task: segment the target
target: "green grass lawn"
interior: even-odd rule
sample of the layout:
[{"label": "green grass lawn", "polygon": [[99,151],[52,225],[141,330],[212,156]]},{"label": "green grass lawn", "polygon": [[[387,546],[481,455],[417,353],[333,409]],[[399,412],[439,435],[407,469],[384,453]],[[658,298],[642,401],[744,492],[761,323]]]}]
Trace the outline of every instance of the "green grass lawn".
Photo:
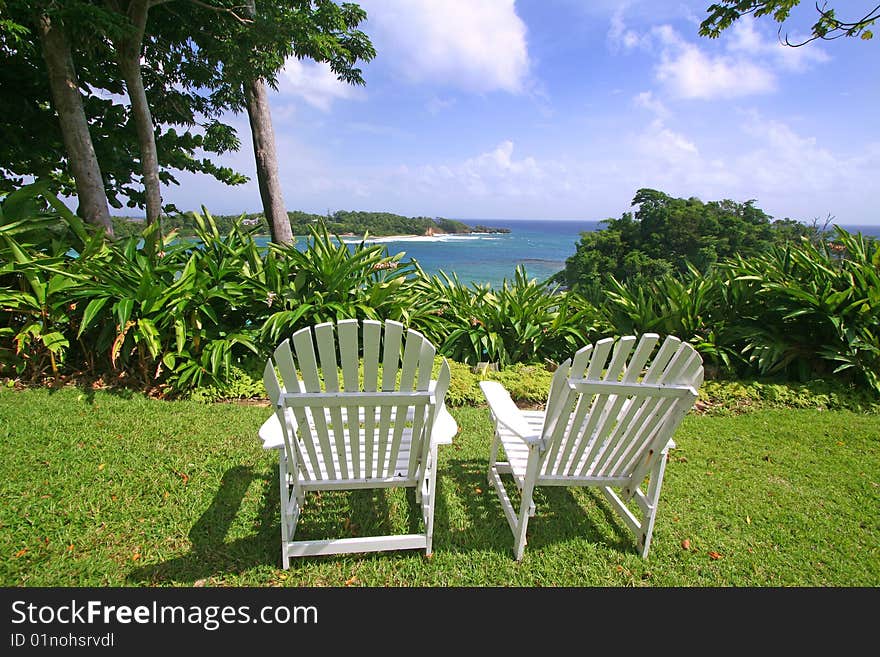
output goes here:
[{"label": "green grass lawn", "polygon": [[[452,446],[441,448],[433,558],[416,551],[295,559],[289,571],[281,571],[277,460],[262,451],[255,432],[270,411],[258,406],[163,401],[69,388],[60,390],[0,391],[0,491],[0,586],[58,586],[224,585],[231,586],[880,586],[880,416],[843,411],[761,410],[734,416],[688,416],[675,437],[679,447],[671,452],[650,558],[638,557],[631,536],[599,494],[579,489],[540,489],[523,562],[513,561],[511,533],[485,475],[491,429],[485,408],[451,408],[462,429]],[[297,536],[315,538],[407,530],[415,517],[413,500],[402,491],[360,492],[309,498]]]}]

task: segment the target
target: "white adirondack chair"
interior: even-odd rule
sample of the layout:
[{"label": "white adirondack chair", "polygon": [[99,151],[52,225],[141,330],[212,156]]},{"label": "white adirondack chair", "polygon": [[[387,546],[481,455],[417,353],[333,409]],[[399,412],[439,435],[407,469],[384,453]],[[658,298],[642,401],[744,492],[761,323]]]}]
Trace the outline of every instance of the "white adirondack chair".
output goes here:
[{"label": "white adirondack chair", "polygon": [[[532,495],[536,486],[597,486],[635,535],[642,558],[648,555],[669,447],[675,447],[671,436],[695,401],[704,376],[701,356],[688,344],[668,336],[645,370],[660,336],[645,333],[636,345],[636,337],[608,338],[584,347],[555,371],[544,411],[523,411],[516,407],[506,390],[497,381],[480,382],[496,428],[490,454],[489,482],[497,492],[514,537],[515,559],[522,560],[529,517],[536,513]],[[517,513],[502,483],[501,473],[510,473],[521,492],[520,508]],[[641,512],[641,519],[626,504],[632,499]],[[498,462],[498,447],[503,446],[507,461]],[[647,481],[647,492],[641,487]]]},{"label": "white adirondack chair", "polygon": [[[443,404],[451,373],[444,358],[436,381],[431,379],[435,348],[422,334],[394,322],[343,320],[335,324],[325,323],[299,330],[278,346],[264,369],[264,384],[276,413],[263,424],[260,433],[264,448],[278,450],[281,506],[282,566],[287,570],[290,557],[403,549],[423,549],[430,555],[432,543],[438,444],[450,444],[458,428]],[[408,487],[415,488],[416,499],[421,505],[425,532],[417,534],[294,541],[293,537],[307,491]],[[339,380],[338,366],[342,371],[342,387]]]}]

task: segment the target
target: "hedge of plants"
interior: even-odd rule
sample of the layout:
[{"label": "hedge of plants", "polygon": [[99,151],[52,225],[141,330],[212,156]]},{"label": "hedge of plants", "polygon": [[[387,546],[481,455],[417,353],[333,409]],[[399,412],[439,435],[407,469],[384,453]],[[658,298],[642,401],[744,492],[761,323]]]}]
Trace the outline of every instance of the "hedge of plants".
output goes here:
[{"label": "hedge of plants", "polygon": [[518,363],[541,371],[568,357],[581,345],[604,336],[652,331],[690,341],[702,353],[710,375],[779,378],[805,381],[821,376],[880,394],[880,251],[876,242],[838,229],[832,243],[815,244],[806,241],[773,248],[757,256],[728,258],[702,273],[691,267],[685,275],[671,274],[647,282],[623,283],[609,276],[589,298],[528,277],[522,268],[499,288],[461,282],[453,275],[427,275],[416,262],[389,255],[383,245],[346,245],[323,229],[314,229],[304,245],[261,247],[239,222],[222,234],[206,209],[194,215],[196,236],[184,239],[153,224],[140,234],[113,241],[94,233],[59,200],[32,185],[0,198],[0,376],[31,383],[73,376],[103,377],[168,394],[188,394],[198,389],[231,385],[238,372],[257,373],[278,341],[305,325],[346,318],[398,320],[425,333],[448,358],[468,366],[491,361],[504,372]]}]

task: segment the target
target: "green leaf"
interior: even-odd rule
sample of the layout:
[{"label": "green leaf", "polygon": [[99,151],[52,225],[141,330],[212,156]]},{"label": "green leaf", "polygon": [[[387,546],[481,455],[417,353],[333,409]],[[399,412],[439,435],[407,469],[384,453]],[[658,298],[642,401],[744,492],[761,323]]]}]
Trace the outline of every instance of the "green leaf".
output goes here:
[{"label": "green leaf", "polygon": [[141,318],[138,322],[139,334],[145,338],[148,349],[152,358],[156,358],[161,349],[161,343],[159,334],[153,322],[147,318]]},{"label": "green leaf", "polygon": [[62,333],[55,331],[42,334],[42,341],[46,348],[52,352],[57,354],[64,348],[69,347],[69,343],[66,337]]},{"label": "green leaf", "polygon": [[130,298],[124,298],[115,303],[113,307],[118,323],[119,330],[123,332],[129,320],[134,307],[134,300]]},{"label": "green leaf", "polygon": [[77,337],[78,339],[82,334],[83,332],[89,328],[96,317],[106,304],[109,298],[107,297],[99,297],[91,300],[86,307]]},{"label": "green leaf", "polygon": [[186,339],[186,329],[183,320],[177,319],[174,324],[176,344],[177,353],[179,354],[183,352]]}]

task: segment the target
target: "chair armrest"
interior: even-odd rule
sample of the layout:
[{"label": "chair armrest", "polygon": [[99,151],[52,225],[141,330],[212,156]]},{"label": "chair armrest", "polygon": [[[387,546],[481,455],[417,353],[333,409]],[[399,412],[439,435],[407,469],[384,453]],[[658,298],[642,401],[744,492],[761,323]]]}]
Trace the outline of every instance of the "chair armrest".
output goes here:
[{"label": "chair armrest", "polygon": [[283,439],[283,434],[281,425],[276,414],[274,412],[261,426],[258,434],[263,443],[263,449],[269,450],[274,449],[281,450],[284,444]]},{"label": "chair armrest", "polygon": [[496,422],[504,426],[527,444],[540,444],[542,435],[534,433],[520,410],[513,402],[508,392],[498,381],[481,381],[479,385],[488,403],[491,412]]},{"label": "chair armrest", "polygon": [[448,444],[452,444],[454,436],[458,433],[458,426],[455,420],[448,411],[444,405],[437,410],[431,432],[431,443],[437,445]]}]

